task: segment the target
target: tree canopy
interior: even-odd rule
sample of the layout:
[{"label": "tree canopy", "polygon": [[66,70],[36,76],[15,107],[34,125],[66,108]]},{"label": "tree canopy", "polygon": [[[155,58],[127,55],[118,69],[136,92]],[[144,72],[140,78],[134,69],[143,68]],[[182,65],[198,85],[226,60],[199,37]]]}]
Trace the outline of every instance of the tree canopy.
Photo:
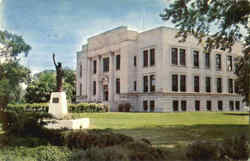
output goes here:
[{"label": "tree canopy", "polygon": [[247,34],[242,33],[242,29],[249,30],[248,25],[248,17],[250,13],[250,2],[247,0],[175,0],[170,2],[169,7],[165,8],[164,13],[160,15],[163,20],[170,20],[175,26],[178,30],[177,37],[182,37],[181,41],[185,41],[188,35],[191,34],[197,38],[201,42],[205,42],[204,48],[209,52],[213,49],[227,49],[231,50],[232,45],[237,41],[246,39]]},{"label": "tree canopy", "polygon": [[[25,99],[28,103],[33,103],[48,102],[50,98],[51,93],[55,91],[56,89],[56,72],[53,70],[46,70],[36,74],[35,74],[32,80],[29,84],[26,90]],[[75,101],[75,94],[76,96],[75,87],[75,74],[73,70],[69,69],[64,69],[64,78],[63,87],[66,92],[67,97],[68,101],[73,102]]]},{"label": "tree canopy", "polygon": [[26,57],[31,49],[31,46],[26,43],[23,38],[23,37],[7,31],[0,31],[0,44],[4,47],[2,47],[0,56],[7,55],[5,54],[10,54],[11,57],[15,57],[19,55],[21,53],[25,53],[25,55]]}]

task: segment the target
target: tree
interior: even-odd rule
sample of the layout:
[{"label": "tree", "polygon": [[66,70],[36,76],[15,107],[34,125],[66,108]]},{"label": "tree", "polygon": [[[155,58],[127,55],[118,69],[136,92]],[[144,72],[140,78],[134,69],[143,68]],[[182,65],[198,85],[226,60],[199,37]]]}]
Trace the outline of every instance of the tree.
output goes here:
[{"label": "tree", "polygon": [[174,0],[166,9],[165,7],[164,13],[160,15],[162,19],[166,21],[169,20],[173,23],[178,30],[176,37],[181,38],[180,41],[183,42],[185,41],[188,35],[192,35],[198,39],[199,43],[203,44],[206,52],[210,52],[214,49],[227,50],[230,52],[232,47],[236,41],[244,41],[244,51],[243,49],[244,56],[238,59],[238,67],[236,73],[239,77],[236,83],[238,85],[239,91],[245,98],[246,103],[250,105],[250,65],[249,67],[250,60],[249,56],[250,52],[250,30],[248,22],[248,18],[250,14],[250,1],[246,0]]},{"label": "tree", "polygon": [[[50,94],[56,90],[56,74],[54,70],[46,70],[44,71],[39,73],[35,75],[33,79],[29,84],[26,90],[25,99],[28,103],[48,102],[50,98]],[[66,68],[65,70],[64,68],[64,78],[63,87],[64,91],[66,91],[67,98],[69,102],[74,102],[76,93],[75,90],[75,78],[74,71]]]},{"label": "tree", "polygon": [[[24,82],[28,79],[30,71],[26,68],[24,66],[20,65],[16,59],[10,61],[0,65],[0,98],[1,102],[0,105],[0,109],[2,109],[6,107],[9,101],[10,101],[16,100],[19,95],[20,91],[20,83]],[[25,43],[24,39],[20,36],[12,33],[10,33],[7,31],[0,31],[0,44],[3,46],[0,50],[0,56],[5,56],[9,55],[11,57],[15,58],[22,53],[26,53],[25,54],[26,57],[31,48],[29,45]]]},{"label": "tree", "polygon": [[7,106],[7,105],[10,101],[14,102],[18,100],[19,100],[19,94],[21,89],[20,84],[23,83],[27,83],[30,77],[30,70],[25,67],[21,65],[16,61],[10,61],[10,62],[2,64],[0,64],[0,76],[1,74],[0,81],[0,107],[3,108]]},{"label": "tree", "polygon": [[247,0],[183,0],[175,0],[166,8],[164,13],[160,15],[163,20],[171,20],[171,22],[175,24],[175,27],[179,30],[177,36],[182,38],[181,41],[185,41],[188,35],[191,34],[197,38],[200,43],[205,41],[205,49],[209,52],[213,49],[221,49],[225,50],[227,49],[231,50],[232,45],[237,41],[247,37],[241,31],[242,28],[248,30],[248,17],[250,13],[250,2]]}]

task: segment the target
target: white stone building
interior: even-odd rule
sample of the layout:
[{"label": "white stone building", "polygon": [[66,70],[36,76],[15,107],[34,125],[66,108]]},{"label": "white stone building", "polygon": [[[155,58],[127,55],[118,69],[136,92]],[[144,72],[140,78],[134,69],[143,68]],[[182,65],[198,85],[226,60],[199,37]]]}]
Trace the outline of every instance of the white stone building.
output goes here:
[{"label": "white stone building", "polygon": [[122,26],[89,38],[87,44],[82,46],[81,51],[77,52],[77,102],[102,102],[110,105],[110,111],[118,111],[118,104],[128,102],[132,105],[131,111],[160,112],[183,111],[243,111],[242,97],[236,93],[237,88],[235,88],[234,81],[236,79],[234,62],[234,58],[241,53],[241,48],[240,44],[234,45],[231,53],[226,52],[219,50],[213,51],[209,54],[204,54],[202,45],[199,45],[196,39],[190,36],[185,43],[181,43],[175,38],[176,30],[168,27],[160,27],[139,33]]}]

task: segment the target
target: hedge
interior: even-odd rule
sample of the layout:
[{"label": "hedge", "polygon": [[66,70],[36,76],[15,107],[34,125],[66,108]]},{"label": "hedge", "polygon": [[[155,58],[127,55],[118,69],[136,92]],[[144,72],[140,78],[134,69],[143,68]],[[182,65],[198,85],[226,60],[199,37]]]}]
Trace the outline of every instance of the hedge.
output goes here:
[{"label": "hedge", "polygon": [[[107,106],[102,104],[88,103],[82,103],[78,104],[68,104],[68,111],[71,113],[75,113],[92,112],[106,112],[108,111],[108,107]],[[48,103],[34,103],[32,104],[8,104],[6,111],[27,112],[48,112],[49,107]]]}]

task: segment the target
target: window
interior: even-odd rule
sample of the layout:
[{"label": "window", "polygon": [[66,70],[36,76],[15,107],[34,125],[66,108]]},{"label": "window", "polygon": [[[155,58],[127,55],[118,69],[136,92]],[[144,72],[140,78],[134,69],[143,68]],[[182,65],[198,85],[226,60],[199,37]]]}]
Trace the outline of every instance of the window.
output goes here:
[{"label": "window", "polygon": [[216,69],[217,71],[221,70],[221,55],[220,54],[216,54]]},{"label": "window", "polygon": [[211,111],[212,109],[212,103],[209,99],[206,103],[206,105],[207,111]]},{"label": "window", "polygon": [[96,81],[93,81],[93,95],[96,95]]},{"label": "window", "polygon": [[147,112],[148,110],[148,102],[149,101],[145,100],[143,102],[143,108],[144,112]]},{"label": "window", "polygon": [[233,79],[228,79],[228,93],[233,93]]},{"label": "window", "polygon": [[233,67],[232,56],[227,56],[227,63],[226,61],[227,67],[227,71],[231,72],[233,69]]},{"label": "window", "polygon": [[178,92],[178,75],[172,75],[172,91]]},{"label": "window", "polygon": [[235,81],[234,87],[235,89],[234,88],[235,93],[239,93],[239,87],[238,83],[240,82]]},{"label": "window", "polygon": [[120,55],[116,55],[116,70],[120,70],[120,59],[121,59]]},{"label": "window", "polygon": [[97,61],[95,59],[93,62],[93,72],[95,75],[97,71],[96,67],[97,69]]},{"label": "window", "polygon": [[199,66],[199,51],[194,50],[193,53],[193,66],[198,68]]},{"label": "window", "polygon": [[178,49],[176,48],[171,48],[171,54],[172,64],[174,65],[178,65]]},{"label": "window", "polygon": [[148,92],[148,76],[144,76],[143,79],[144,92]]},{"label": "window", "polygon": [[80,87],[79,92],[80,96],[82,96],[82,83],[80,83]]},{"label": "window", "polygon": [[185,92],[186,90],[186,76],[185,75],[181,75],[180,78],[180,90],[181,92]]},{"label": "window", "polygon": [[82,64],[80,64],[80,79],[82,76]]},{"label": "window", "polygon": [[229,101],[229,105],[230,111],[234,111],[234,101]]},{"label": "window", "polygon": [[134,82],[134,91],[138,90],[137,89],[137,84],[135,80]]},{"label": "window", "polygon": [[194,92],[200,92],[199,81],[199,76],[194,76]]},{"label": "window", "polygon": [[186,111],[187,109],[186,108],[187,104],[186,100],[182,100],[181,103],[181,109],[182,111]]},{"label": "window", "polygon": [[217,86],[217,91],[218,93],[222,93],[222,78],[217,78],[217,84],[216,82]]},{"label": "window", "polygon": [[240,109],[240,101],[236,101],[236,110],[239,111]]},{"label": "window", "polygon": [[178,105],[179,107],[178,100],[174,100],[173,103],[173,111],[178,111]]},{"label": "window", "polygon": [[210,77],[206,77],[206,92],[211,92],[211,78]]},{"label": "window", "polygon": [[195,111],[200,111],[200,102],[201,101],[197,100],[195,102]]},{"label": "window", "polygon": [[152,75],[150,77],[150,92],[154,92],[155,90],[155,77],[156,76]]},{"label": "window", "polygon": [[137,64],[137,59],[135,55],[134,57],[134,66],[138,65]]},{"label": "window", "polygon": [[156,101],[152,100],[150,102],[150,112],[154,112],[155,110],[155,102]]},{"label": "window", "polygon": [[107,57],[108,58],[103,58],[103,72],[109,72],[109,58]]},{"label": "window", "polygon": [[116,93],[119,94],[120,94],[120,79],[118,77],[116,80]]},{"label": "window", "polygon": [[205,53],[205,68],[210,68],[210,54],[209,53]]},{"label": "window", "polygon": [[181,65],[185,66],[186,64],[186,59],[185,54],[186,56],[185,51],[185,49],[180,49],[180,65]]},{"label": "window", "polygon": [[144,50],[143,53],[143,67],[147,67],[148,65],[148,50]]},{"label": "window", "polygon": [[153,48],[151,49],[150,50],[150,64],[151,66],[155,65],[155,49]]},{"label": "window", "polygon": [[218,101],[218,110],[221,111],[223,110],[223,101]]}]

